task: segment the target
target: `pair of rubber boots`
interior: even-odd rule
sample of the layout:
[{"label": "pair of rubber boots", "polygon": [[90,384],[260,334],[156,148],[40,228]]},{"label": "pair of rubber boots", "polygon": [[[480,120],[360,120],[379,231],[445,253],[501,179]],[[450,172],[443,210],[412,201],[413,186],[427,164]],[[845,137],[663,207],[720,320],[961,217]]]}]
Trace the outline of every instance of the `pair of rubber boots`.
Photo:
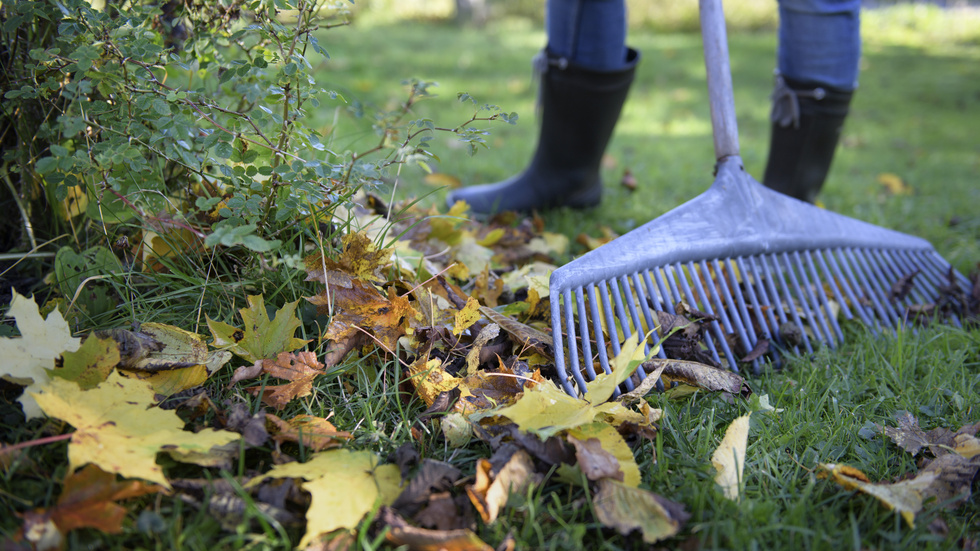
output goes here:
[{"label": "pair of rubber boots", "polygon": [[[523,211],[561,207],[586,208],[599,205],[602,194],[600,164],[633,79],[639,55],[635,50],[629,50],[626,69],[604,72],[574,66],[561,59],[549,57],[540,92],[541,124],[537,149],[527,168],[521,173],[505,181],[456,189],[447,196],[449,206],[460,200],[467,202],[475,214],[491,214],[508,210]],[[827,175],[853,93],[778,78],[773,98],[773,121],[770,151],[763,183],[770,188],[804,201],[814,201]]]}]

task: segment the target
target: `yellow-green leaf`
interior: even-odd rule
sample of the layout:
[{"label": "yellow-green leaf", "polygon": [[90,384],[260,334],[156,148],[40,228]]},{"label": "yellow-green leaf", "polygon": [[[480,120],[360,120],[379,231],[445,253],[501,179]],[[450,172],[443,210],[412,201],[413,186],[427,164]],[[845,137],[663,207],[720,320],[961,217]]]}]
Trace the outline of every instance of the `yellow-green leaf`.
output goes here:
[{"label": "yellow-green leaf", "polygon": [[296,462],[275,466],[264,474],[250,482],[247,486],[254,486],[264,478],[301,478],[307,481],[301,486],[312,495],[307,517],[307,531],[299,545],[301,549],[319,537],[339,529],[354,529],[365,515],[377,505],[386,505],[392,503],[399,493],[400,473],[398,467],[392,464],[381,465],[378,457],[371,452],[336,449],[315,454],[305,463]]},{"label": "yellow-green leaf", "polygon": [[225,323],[209,319],[207,323],[214,337],[214,347],[219,348],[226,348],[250,363],[263,359],[276,357],[280,352],[291,352],[307,344],[306,340],[294,338],[295,331],[302,325],[295,313],[298,301],[288,303],[276,312],[274,319],[269,319],[263,297],[259,295],[247,297],[249,306],[240,310],[244,326],[242,330]]}]

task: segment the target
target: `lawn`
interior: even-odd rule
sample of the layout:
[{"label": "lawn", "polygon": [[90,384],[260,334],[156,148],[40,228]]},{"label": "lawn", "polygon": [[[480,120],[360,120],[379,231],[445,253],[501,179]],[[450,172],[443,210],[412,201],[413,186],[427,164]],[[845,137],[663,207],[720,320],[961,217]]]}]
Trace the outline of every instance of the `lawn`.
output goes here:
[{"label": "lawn", "polygon": [[[511,499],[493,523],[475,521],[475,534],[492,547],[510,542],[517,549],[976,549],[980,542],[980,504],[974,494],[963,502],[927,503],[911,523],[869,495],[849,490],[819,475],[819,464],[845,464],[863,472],[871,482],[892,483],[915,475],[930,452],[908,453],[881,432],[909,412],[923,430],[962,427],[980,422],[980,329],[938,325],[875,335],[857,323],[846,323],[844,346],[790,358],[783,366],[746,379],[755,396],[767,396],[773,410],[760,410],[758,400],[701,391],[679,398],[653,392],[645,400],[663,411],[655,437],[632,442],[643,488],[682,505],[690,516],[677,535],[652,545],[635,532],[626,536],[598,522],[589,483],[567,481],[556,470]],[[951,20],[899,11],[866,14],[861,83],[821,203],[829,210],[928,239],[958,270],[969,274],[980,262],[980,90],[980,38],[966,33],[941,31]],[[407,164],[369,190],[382,197],[442,209],[447,181],[467,185],[505,178],[524,166],[535,146],[534,98],[530,60],[545,38],[535,22],[505,18],[478,30],[437,22],[379,22],[363,16],[350,26],[321,33],[319,42],[331,55],[314,66],[319,83],[344,98],[327,101],[310,117],[326,148],[336,153],[369,150],[378,143],[369,113],[397,109],[407,93],[400,81],[411,78],[437,82],[436,95],[414,105],[410,118],[431,118],[437,126],[454,127],[473,116],[475,105],[456,101],[459,91],[520,116],[517,125],[493,122],[486,146],[473,155],[449,133],[435,133],[429,147],[439,160],[429,164],[436,177]],[[573,246],[559,261],[584,252],[576,237],[625,233],[699,194],[711,184],[714,162],[699,35],[634,30],[629,41],[644,57],[603,169],[607,192],[596,210],[541,213],[545,230],[569,236]],[[110,535],[91,529],[71,531],[65,543],[71,549],[293,549],[304,528],[272,517],[238,484],[284,458],[278,444],[237,453],[235,468],[221,472],[164,461],[169,480],[213,479],[243,507],[227,514],[240,521],[229,529],[207,505],[211,490],[152,495],[128,502],[121,534]],[[412,442],[422,457],[449,462],[472,484],[478,458],[491,457],[491,445],[476,439],[465,445],[450,444],[436,423],[416,423],[426,406],[398,377],[403,372],[391,355],[366,344],[316,380],[314,394],[293,401],[284,412],[322,417],[352,437],[345,447],[392,457],[403,444]],[[210,267],[122,277],[127,301],[92,325],[121,327],[136,319],[169,323],[206,334],[205,316],[235,324],[246,295],[263,292],[269,311],[321,291],[295,266],[280,264],[239,275],[235,258],[217,262],[236,277],[211,282]],[[729,37],[743,160],[750,174],[761,176],[768,148],[768,113],[775,40],[771,32],[733,32]],[[0,541],[14,537],[28,511],[55,506],[67,468],[65,442],[32,446],[9,462],[0,455]],[[739,501],[728,500],[716,484],[711,459],[730,423],[752,411]],[[12,386],[4,382],[0,427],[5,444],[24,443],[68,430],[57,420],[23,422]],[[215,404],[234,397],[253,415],[264,406],[255,396],[232,386],[228,367],[206,383]],[[301,300],[299,336],[314,340],[329,322]],[[352,545],[366,550],[381,547],[375,517],[363,520]],[[285,452],[300,459],[310,452],[302,446],[285,445]],[[637,178],[635,192],[620,184],[626,170]],[[390,289],[409,291],[417,282],[392,281]],[[897,179],[905,185],[897,194],[880,182]],[[471,280],[459,282],[467,292],[475,288]]]}]

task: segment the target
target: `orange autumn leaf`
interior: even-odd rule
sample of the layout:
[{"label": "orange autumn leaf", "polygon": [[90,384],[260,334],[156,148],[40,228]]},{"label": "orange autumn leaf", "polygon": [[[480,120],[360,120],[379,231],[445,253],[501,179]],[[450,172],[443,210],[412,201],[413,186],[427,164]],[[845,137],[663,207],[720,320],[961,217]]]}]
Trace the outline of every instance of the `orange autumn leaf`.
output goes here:
[{"label": "orange autumn leaf", "polygon": [[120,533],[127,510],[115,502],[161,491],[162,487],[135,480],[116,480],[116,475],[103,471],[94,464],[90,464],[66,478],[63,490],[55,506],[45,511],[41,510],[34,512],[53,521],[62,534],[80,528],[94,528],[106,533]]},{"label": "orange autumn leaf", "polygon": [[284,420],[272,414],[266,414],[266,420],[267,426],[273,439],[280,443],[287,442],[297,442],[306,448],[318,452],[327,449],[341,446],[344,441],[351,438],[351,434],[346,431],[340,431],[325,418],[321,418],[309,415],[299,415],[288,420]]},{"label": "orange autumn leaf", "polygon": [[345,341],[362,329],[377,339],[381,345],[389,350],[394,350],[397,339],[404,334],[408,318],[412,312],[412,308],[407,298],[397,294],[394,288],[389,288],[387,298],[373,286],[357,279],[351,279],[349,288],[342,285],[330,285],[328,290],[307,300],[316,305],[321,313],[328,313],[333,308],[333,319],[325,334],[325,338],[338,342]]},{"label": "orange autumn leaf", "polygon": [[313,352],[304,351],[296,353],[281,352],[275,359],[261,360],[262,372],[278,378],[284,379],[291,382],[283,385],[261,386],[250,387],[245,389],[256,396],[261,393],[263,403],[280,410],[291,400],[312,394],[313,382],[316,376],[323,373],[324,365],[317,360]]},{"label": "orange autumn leaf", "polygon": [[340,272],[356,279],[371,280],[381,279],[380,275],[382,271],[390,262],[392,248],[379,249],[363,232],[345,234],[342,241],[343,249],[338,258],[334,259],[325,257],[321,254],[313,254],[305,259],[306,270],[308,274],[307,281],[315,280],[327,284],[331,279],[331,272]]}]

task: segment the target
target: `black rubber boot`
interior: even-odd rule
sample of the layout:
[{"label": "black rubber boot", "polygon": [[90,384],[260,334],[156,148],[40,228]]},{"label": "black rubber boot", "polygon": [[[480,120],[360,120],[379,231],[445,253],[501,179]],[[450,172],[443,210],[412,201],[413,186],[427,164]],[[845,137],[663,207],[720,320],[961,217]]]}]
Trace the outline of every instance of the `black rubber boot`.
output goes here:
[{"label": "black rubber boot", "polygon": [[502,182],[456,189],[447,196],[447,206],[461,200],[467,202],[474,213],[487,214],[511,210],[527,212],[532,210],[559,207],[586,208],[600,204],[602,191],[599,170],[602,157],[612,134],[634,76],[639,54],[630,48],[627,68],[613,72],[596,71],[570,65],[566,60],[548,56],[548,67],[542,76],[541,93],[541,124],[537,149],[528,167],[520,174]]},{"label": "black rubber boot", "polygon": [[769,156],[763,182],[767,187],[798,199],[813,203],[826,179],[849,107],[854,92],[837,90],[830,87],[795,81],[777,76],[776,88],[773,94],[772,129]]}]

